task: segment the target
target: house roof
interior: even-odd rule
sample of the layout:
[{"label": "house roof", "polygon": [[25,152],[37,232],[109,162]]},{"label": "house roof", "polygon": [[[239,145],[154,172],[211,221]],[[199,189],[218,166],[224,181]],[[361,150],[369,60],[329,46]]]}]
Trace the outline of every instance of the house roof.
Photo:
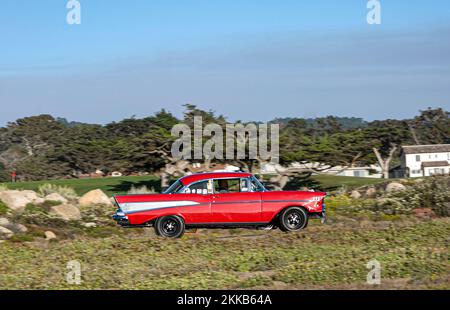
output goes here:
[{"label": "house roof", "polygon": [[450,144],[437,144],[433,145],[424,145],[404,146],[402,147],[405,154],[412,154],[431,153],[435,153],[450,152]]},{"label": "house roof", "polygon": [[426,162],[423,162],[422,165],[424,167],[445,167],[450,166],[449,162],[447,161],[430,161]]}]

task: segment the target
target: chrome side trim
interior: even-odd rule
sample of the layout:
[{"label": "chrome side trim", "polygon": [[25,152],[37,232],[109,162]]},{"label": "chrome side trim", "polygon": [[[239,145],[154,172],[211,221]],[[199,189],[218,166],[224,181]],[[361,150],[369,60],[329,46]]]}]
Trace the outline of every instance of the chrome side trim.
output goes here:
[{"label": "chrome side trim", "polygon": [[200,203],[193,201],[162,201],[158,202],[134,202],[122,203],[120,206],[123,212],[127,213],[134,212],[144,211],[156,209],[160,209],[170,207],[189,206],[193,205],[197,205]]},{"label": "chrome side trim", "polygon": [[121,210],[126,214],[130,214],[147,211],[157,210],[161,209],[174,208],[182,207],[195,206],[201,205],[202,204],[194,201],[163,201],[159,202],[142,202],[122,203],[120,206]]}]

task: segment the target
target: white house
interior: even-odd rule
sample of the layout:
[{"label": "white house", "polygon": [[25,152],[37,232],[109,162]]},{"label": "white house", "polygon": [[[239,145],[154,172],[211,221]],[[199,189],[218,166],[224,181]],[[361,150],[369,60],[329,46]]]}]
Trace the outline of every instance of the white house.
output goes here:
[{"label": "white house", "polygon": [[274,174],[287,171],[303,170],[307,171],[308,169],[312,170],[317,169],[321,171],[321,173],[325,174],[343,176],[357,177],[376,178],[382,178],[381,169],[378,165],[373,165],[361,167],[355,167],[333,166],[328,165],[321,163],[311,163],[309,162],[303,163],[293,162],[288,167],[284,167],[278,164],[274,164],[270,163],[263,164],[260,174]]},{"label": "white house", "polygon": [[382,178],[382,175],[380,166],[376,165],[371,165],[369,166],[347,167],[340,166],[336,166],[324,171],[324,173],[341,176],[357,177],[374,178]]},{"label": "white house", "polygon": [[446,174],[450,173],[450,144],[437,144],[435,145],[424,145],[404,146],[402,147],[401,162],[401,169],[404,177],[415,177],[430,176],[436,174]]}]

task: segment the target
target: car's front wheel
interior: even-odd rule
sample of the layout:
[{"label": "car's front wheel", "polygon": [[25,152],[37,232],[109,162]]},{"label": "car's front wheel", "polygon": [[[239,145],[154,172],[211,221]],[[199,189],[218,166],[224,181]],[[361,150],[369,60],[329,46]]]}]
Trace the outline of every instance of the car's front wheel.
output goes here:
[{"label": "car's front wheel", "polygon": [[304,229],[308,223],[308,217],[307,213],[303,208],[295,207],[291,207],[281,212],[279,219],[279,227],[281,230],[286,232],[297,231]]},{"label": "car's front wheel", "polygon": [[178,238],[182,237],[185,231],[185,225],[184,221],[181,217],[173,215],[175,216],[165,216],[158,219],[157,220],[154,225],[156,234],[163,237],[174,238]]}]

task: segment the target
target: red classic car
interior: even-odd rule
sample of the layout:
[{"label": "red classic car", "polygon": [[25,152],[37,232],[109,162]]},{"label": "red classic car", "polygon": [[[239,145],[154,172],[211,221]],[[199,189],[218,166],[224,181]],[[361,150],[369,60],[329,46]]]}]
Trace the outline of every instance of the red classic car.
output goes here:
[{"label": "red classic car", "polygon": [[307,226],[309,218],[320,218],[325,222],[325,193],[321,192],[287,191],[268,191],[259,181],[256,177],[248,173],[236,172],[232,173],[204,173],[185,176],[174,183],[162,194],[151,194],[114,196],[118,209],[113,217],[120,225],[128,227],[154,227],[157,234],[161,236],[175,238],[183,236],[185,228],[214,228],[237,227],[269,229],[277,227],[286,232],[301,230]]}]

